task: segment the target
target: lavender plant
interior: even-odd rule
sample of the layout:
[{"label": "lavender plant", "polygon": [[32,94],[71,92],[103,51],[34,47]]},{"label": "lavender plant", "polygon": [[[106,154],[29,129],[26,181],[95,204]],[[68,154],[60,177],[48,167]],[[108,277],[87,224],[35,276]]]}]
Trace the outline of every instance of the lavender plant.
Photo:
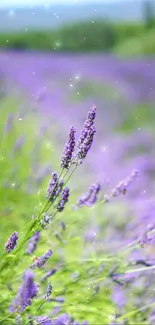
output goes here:
[{"label": "lavender plant", "polygon": [[[106,224],[105,215],[109,216],[108,210],[121,195],[126,195],[132,182],[137,181],[138,175],[136,170],[128,177],[119,183],[110,194],[104,194],[103,190],[98,182],[92,184],[86,193],[77,202],[77,206],[82,209],[71,209],[72,190],[68,184],[74,173],[84,161],[93,143],[95,132],[95,125],[96,107],[92,107],[89,112],[77,143],[75,137],[75,127],[70,127],[69,136],[60,163],[61,168],[59,173],[53,171],[52,176],[45,194],[44,203],[39,202],[39,206],[34,211],[28,207],[29,196],[26,196],[27,203],[21,207],[25,210],[24,217],[31,211],[33,215],[30,221],[26,216],[26,224],[22,223],[19,228],[14,230],[5,240],[0,259],[0,287],[1,295],[0,324],[39,324],[70,325],[95,324],[140,324],[145,324],[145,320],[153,319],[153,309],[155,305],[152,296],[149,301],[146,295],[147,303],[142,304],[143,288],[147,286],[147,282],[152,280],[143,273],[154,270],[154,263],[145,259],[130,259],[130,254],[134,253],[153,242],[154,226],[149,227],[143,236],[134,238],[121,247],[115,247],[115,241],[112,235],[109,239],[107,248],[104,240],[105,234],[109,229]],[[100,223],[100,232],[96,229],[101,214],[104,218]],[[93,218],[93,233],[89,233]],[[137,285],[137,281],[142,281],[142,287]],[[114,217],[118,213],[115,206]]]}]

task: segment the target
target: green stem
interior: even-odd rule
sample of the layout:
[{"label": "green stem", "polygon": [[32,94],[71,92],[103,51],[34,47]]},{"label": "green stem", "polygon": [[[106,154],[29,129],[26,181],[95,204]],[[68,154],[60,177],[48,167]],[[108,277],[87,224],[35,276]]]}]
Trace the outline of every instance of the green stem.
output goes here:
[{"label": "green stem", "polygon": [[153,307],[155,304],[155,302],[148,304],[140,308],[125,314],[124,315],[119,317],[118,319],[121,320],[136,314],[137,313],[143,311],[148,308]]},{"label": "green stem", "polygon": [[14,315],[18,310],[16,310],[4,318],[0,320],[0,323],[2,323],[6,320],[10,318],[10,316]]},{"label": "green stem", "polygon": [[44,300],[39,306],[36,311],[35,315],[37,315],[38,311],[40,311],[40,310],[44,304],[45,302]]},{"label": "green stem", "polygon": [[[50,208],[47,209],[48,203],[49,205],[50,203],[50,198],[49,198],[41,212],[39,213],[38,218],[39,219],[46,210],[48,211],[49,209]],[[61,176],[62,176],[64,169],[62,169],[59,175],[55,185],[52,191],[52,193],[55,189]]]},{"label": "green stem", "polygon": [[135,273],[139,272],[152,270],[155,269],[155,265],[151,266],[145,267],[143,267],[135,269],[129,270],[123,273],[124,274],[128,274]]},{"label": "green stem", "polygon": [[8,254],[5,252],[1,255],[0,260],[0,261]]}]

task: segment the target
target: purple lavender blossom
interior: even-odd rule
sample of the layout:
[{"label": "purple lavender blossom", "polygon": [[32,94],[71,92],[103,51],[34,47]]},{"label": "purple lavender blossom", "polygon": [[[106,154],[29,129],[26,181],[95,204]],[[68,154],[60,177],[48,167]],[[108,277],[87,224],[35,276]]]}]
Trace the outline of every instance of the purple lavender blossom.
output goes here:
[{"label": "purple lavender blossom", "polygon": [[50,201],[54,201],[53,200],[57,194],[58,190],[58,176],[56,172],[54,170],[52,173],[52,178],[49,182],[48,187],[46,193],[46,198],[49,199],[50,197]]},{"label": "purple lavender blossom", "polygon": [[88,113],[87,118],[84,124],[84,128],[81,130],[81,134],[78,141],[77,146],[80,147],[81,147],[81,145],[87,137],[88,133],[88,131],[93,124],[94,122],[94,120],[96,116],[96,107],[94,106],[91,108],[90,109]]},{"label": "purple lavender blossom", "polygon": [[155,226],[153,225],[148,225],[147,229],[146,230],[142,235],[139,240],[139,242],[140,246],[145,247],[147,245],[154,245],[155,243]]},{"label": "purple lavender blossom", "polygon": [[43,266],[50,257],[52,255],[52,251],[51,249],[49,250],[42,256],[36,259],[34,263],[30,265],[30,267],[31,269],[40,268]]},{"label": "purple lavender blossom", "polygon": [[57,272],[57,269],[53,269],[45,273],[43,277],[41,279],[42,282],[46,280],[48,278],[53,275]]},{"label": "purple lavender blossom", "polygon": [[38,231],[36,232],[35,232],[33,236],[32,236],[28,242],[28,246],[26,252],[28,255],[32,254],[35,250],[40,237],[40,232]]},{"label": "purple lavender blossom", "polygon": [[136,170],[134,170],[129,177],[128,177],[124,180],[120,182],[119,183],[116,188],[112,190],[112,196],[115,197],[121,194],[126,194],[126,192],[129,186],[136,178],[138,174],[138,171]]},{"label": "purple lavender blossom", "polygon": [[18,233],[16,232],[14,232],[9,238],[7,242],[5,244],[5,249],[8,254],[10,251],[11,251],[16,247],[18,238]]},{"label": "purple lavender blossom", "polygon": [[55,324],[53,325],[67,325],[68,324],[70,319],[69,318],[68,314],[64,313],[65,314],[61,314],[56,320],[55,318]]},{"label": "purple lavender blossom", "polygon": [[93,191],[93,189],[91,185],[88,191],[88,193],[81,194],[83,195],[78,199],[77,204],[77,206],[81,207],[85,205],[86,205],[86,201],[87,203],[90,198]]},{"label": "purple lavender blossom", "polygon": [[81,134],[78,141],[77,145],[79,149],[78,148],[77,157],[77,161],[75,161],[79,164],[83,162],[82,161],[86,156],[91,147],[91,146],[93,142],[95,132],[96,132],[94,124],[94,120],[96,116],[96,106],[92,107],[88,113],[87,118],[81,131]]},{"label": "purple lavender blossom", "polygon": [[76,131],[73,125],[72,127],[71,125],[70,129],[68,139],[66,144],[65,147],[63,154],[61,158],[61,167],[64,168],[68,169],[70,163],[72,159],[74,150],[75,150],[75,143],[76,145],[75,138],[75,133]]},{"label": "purple lavender blossom", "polygon": [[95,204],[97,200],[97,196],[99,192],[101,187],[100,188],[100,184],[94,183],[92,186],[93,191],[92,192],[90,196],[90,197],[86,203],[86,205],[91,206]]},{"label": "purple lavender blossom", "polygon": [[120,289],[120,286],[116,285],[113,289],[112,296],[112,300],[117,307],[120,308],[124,307],[126,300],[124,295],[124,291],[121,287]]},{"label": "purple lavender blossom", "polygon": [[57,209],[59,212],[63,211],[65,205],[68,201],[69,195],[69,189],[70,188],[66,187],[62,190],[61,197],[61,198],[59,202],[58,201]]},{"label": "purple lavender blossom", "polygon": [[122,194],[125,195],[130,185],[133,181],[137,179],[138,173],[138,171],[137,170],[133,170],[133,171],[130,176],[119,182],[117,186],[112,190],[110,195],[105,194],[103,197],[103,199],[104,203],[108,203],[111,199],[112,198],[117,197]]},{"label": "purple lavender blossom", "polygon": [[45,316],[38,316],[40,317],[36,317],[35,320],[37,325],[52,325],[53,324],[49,317]]},{"label": "purple lavender blossom", "polygon": [[96,133],[95,126],[93,125],[88,129],[87,134],[87,135],[84,141],[80,144],[79,149],[77,154],[78,162],[82,162],[82,161],[86,156],[92,145],[95,133]]},{"label": "purple lavender blossom", "polygon": [[46,295],[45,298],[47,300],[49,300],[50,297],[52,292],[52,286],[50,282],[48,282]]},{"label": "purple lavender blossom", "polygon": [[78,200],[77,202],[77,206],[81,207],[85,205],[90,206],[92,206],[97,200],[97,196],[100,190],[100,184],[95,183],[93,184],[89,187],[88,193],[83,194]]},{"label": "purple lavender blossom", "polygon": [[21,307],[20,312],[22,312],[27,306],[31,305],[31,300],[36,296],[38,291],[38,287],[34,282],[34,278],[33,273],[28,270],[24,273],[24,282],[22,286],[20,287],[16,297],[12,305],[10,306],[9,311],[12,312],[19,306]]}]

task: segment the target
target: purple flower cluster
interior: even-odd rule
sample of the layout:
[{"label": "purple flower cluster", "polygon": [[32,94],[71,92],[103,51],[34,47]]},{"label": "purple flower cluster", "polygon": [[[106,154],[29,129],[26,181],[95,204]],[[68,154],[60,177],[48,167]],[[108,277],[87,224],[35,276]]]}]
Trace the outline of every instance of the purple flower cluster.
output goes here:
[{"label": "purple flower cluster", "polygon": [[20,306],[20,312],[22,312],[27,306],[31,305],[31,301],[37,294],[38,290],[38,286],[35,284],[34,279],[33,273],[28,270],[27,270],[24,275],[24,282],[22,286],[20,287],[16,297],[12,305],[9,309],[11,313],[12,312],[19,306]]},{"label": "purple flower cluster", "polygon": [[16,232],[14,232],[9,238],[5,244],[5,249],[7,253],[11,253],[9,252],[11,251],[16,247],[18,238],[18,233]]},{"label": "purple flower cluster", "polygon": [[[58,317],[58,318],[51,321],[49,317],[45,316],[41,316],[35,317],[35,321],[37,325],[80,325],[80,323],[77,322],[73,319],[68,316],[68,314],[64,314],[66,313],[62,314]],[[81,324],[82,325],[87,325],[89,324],[85,321],[84,320]]]},{"label": "purple flower cluster", "polygon": [[49,271],[44,274],[44,276],[42,276],[41,281],[44,281],[48,278],[53,275],[57,272],[57,269],[53,269]]},{"label": "purple flower cluster", "polygon": [[123,180],[119,182],[117,186],[112,190],[111,195],[104,194],[106,195],[103,196],[103,200],[106,204],[107,203],[109,202],[111,198],[116,197],[117,197],[122,194],[125,195],[129,187],[133,181],[137,179],[138,173],[138,171],[137,170],[133,170],[133,171],[130,176]]},{"label": "purple flower cluster", "polygon": [[86,204],[86,205],[91,206],[96,203],[97,199],[97,196],[99,192],[101,187],[99,186],[101,185],[96,183],[92,185],[93,191],[92,189],[92,193],[89,199]]},{"label": "purple flower cluster", "polygon": [[92,126],[88,129],[86,138],[85,139],[81,144],[78,151],[77,156],[79,161],[81,162],[86,156],[92,145],[93,141],[94,135],[96,132],[94,125]]},{"label": "purple flower cluster", "polygon": [[153,225],[148,225],[147,229],[146,230],[141,236],[139,240],[139,242],[140,246],[145,247],[147,245],[154,245],[155,243],[155,226]]},{"label": "purple flower cluster", "polygon": [[96,106],[92,107],[88,113],[88,115],[86,121],[85,121],[83,129],[81,130],[81,134],[77,144],[79,149],[77,155],[77,159],[79,162],[83,162],[82,161],[86,156],[91,147],[92,143],[93,143],[94,135],[96,132],[94,124],[94,120],[96,116]]},{"label": "purple flower cluster", "polygon": [[52,255],[52,251],[51,249],[49,250],[42,256],[36,259],[34,263],[30,265],[30,268],[33,269],[37,268],[41,268],[51,256]]},{"label": "purple flower cluster", "polygon": [[70,188],[66,187],[62,190],[61,197],[61,198],[59,202],[58,201],[57,209],[59,212],[63,211],[65,205],[68,201],[69,195],[69,189]]},{"label": "purple flower cluster", "polygon": [[54,320],[54,324],[52,325],[88,325],[87,321],[83,321],[81,324],[78,322],[77,322],[66,313],[62,314],[58,317],[58,318]]},{"label": "purple flower cluster", "polygon": [[112,196],[115,197],[121,194],[126,194],[126,192],[131,183],[135,180],[138,174],[138,171],[136,170],[134,170],[129,177],[128,177],[124,180],[120,182],[119,183],[116,188],[112,190]]},{"label": "purple flower cluster", "polygon": [[68,169],[70,163],[72,159],[74,150],[75,148],[76,143],[75,140],[75,134],[76,130],[75,130],[74,126],[71,126],[69,132],[69,134],[67,142],[65,146],[65,148],[63,154],[61,158],[61,167],[64,168]]},{"label": "purple flower cluster", "polygon": [[100,188],[100,184],[96,183],[95,183],[91,185],[88,191],[88,193],[84,193],[78,200],[77,202],[77,206],[81,207],[85,205],[90,206],[91,206],[96,203],[97,199],[97,196],[99,192],[101,187]]},{"label": "purple flower cluster", "polygon": [[37,325],[52,325],[53,324],[49,317],[45,316],[39,316],[35,318],[35,321]]},{"label": "purple flower cluster", "polygon": [[96,108],[94,105],[89,111],[87,117],[86,121],[85,121],[83,129],[81,130],[81,134],[78,141],[77,146],[80,147],[82,143],[83,143],[87,136],[89,129],[94,125],[94,121],[96,116]]},{"label": "purple flower cluster", "polygon": [[49,199],[50,197],[50,201],[54,201],[53,200],[57,194],[58,190],[58,176],[56,172],[54,170],[52,173],[52,178],[49,182],[48,187],[46,193],[46,198]]},{"label": "purple flower cluster", "polygon": [[28,243],[28,246],[26,252],[28,255],[32,254],[35,250],[40,237],[40,232],[38,231],[34,233],[34,234],[30,239]]}]

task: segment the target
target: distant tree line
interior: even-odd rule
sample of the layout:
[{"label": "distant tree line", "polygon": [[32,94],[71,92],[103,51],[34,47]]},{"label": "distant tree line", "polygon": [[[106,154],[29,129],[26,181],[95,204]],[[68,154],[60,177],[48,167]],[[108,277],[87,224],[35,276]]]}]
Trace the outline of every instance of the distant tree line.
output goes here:
[{"label": "distant tree line", "polygon": [[19,50],[25,49],[36,50],[54,51],[61,52],[77,52],[100,51],[109,52],[113,50],[116,46],[125,40],[129,39],[133,37],[141,37],[148,29],[155,28],[154,9],[153,5],[151,0],[145,0],[143,6],[144,20],[143,22],[119,23],[115,24],[101,20],[102,21],[86,21],[62,27],[57,30],[45,31],[25,31],[21,33],[7,34],[0,34],[0,48],[3,48]]}]

